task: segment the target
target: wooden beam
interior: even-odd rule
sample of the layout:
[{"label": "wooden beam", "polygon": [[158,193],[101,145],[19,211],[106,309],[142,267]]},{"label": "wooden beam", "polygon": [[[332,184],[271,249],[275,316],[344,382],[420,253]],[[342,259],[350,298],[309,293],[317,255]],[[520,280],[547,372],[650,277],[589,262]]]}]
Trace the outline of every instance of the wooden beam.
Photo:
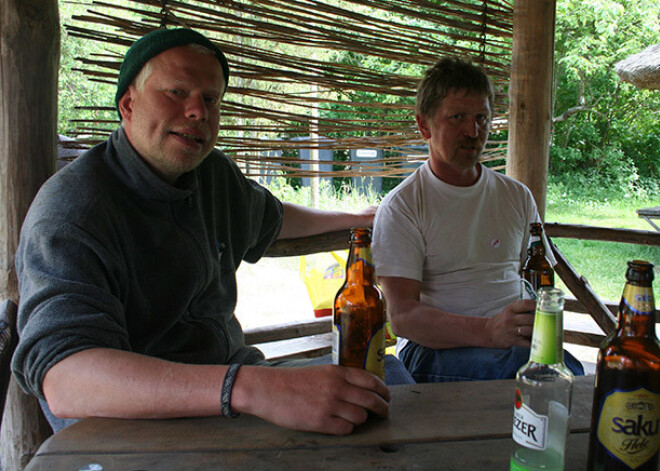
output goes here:
[{"label": "wooden beam", "polygon": [[306,255],[314,253],[325,252],[347,249],[350,247],[350,231],[348,230],[326,233],[308,237],[292,239],[282,239],[275,242],[266,252],[266,256],[273,257],[280,257]]},{"label": "wooden beam", "polygon": [[513,27],[513,41],[511,75],[509,90],[509,132],[506,174],[527,185],[535,198],[541,218],[544,219],[546,205],[550,139],[552,119],[552,94],[555,16],[555,0],[515,0]]},{"label": "wooden beam", "polygon": [[[18,245],[19,231],[28,208],[36,192],[55,169],[57,134],[57,98],[60,40],[58,0],[0,0],[0,49],[2,53],[0,72],[0,180],[0,298],[8,298],[19,304],[16,274],[14,270],[14,254]],[[52,433],[42,414],[35,397],[24,394],[12,378],[4,412],[1,434],[2,470],[22,470],[46,437]]]},{"label": "wooden beam", "polygon": [[267,360],[284,360],[314,358],[326,355],[332,353],[332,333],[321,334],[303,337],[299,337],[280,341],[254,345],[261,350]]},{"label": "wooden beam", "polygon": [[544,228],[548,237],[604,241],[656,246],[660,246],[660,232],[640,230],[628,229],[609,228],[579,225],[552,223],[545,223]]},{"label": "wooden beam", "polygon": [[564,340],[566,343],[570,343],[589,347],[598,348],[602,342],[606,337],[602,335],[575,331],[569,330],[564,331]]},{"label": "wooden beam", "polygon": [[585,308],[605,334],[611,333],[616,327],[617,323],[616,319],[605,304],[596,295],[586,279],[578,274],[553,243],[549,240],[549,244],[557,263],[555,270],[567,287],[576,297]]},{"label": "wooden beam", "polygon": [[244,334],[245,336],[245,343],[250,345],[269,342],[329,333],[332,329],[331,315],[328,317],[316,320],[309,321],[295,322],[270,326],[247,329]]},{"label": "wooden beam", "polygon": [[[565,298],[564,310],[567,311],[584,314],[589,314],[589,312],[581,302],[575,298],[569,297]],[[606,301],[602,303],[610,312],[615,317],[618,313],[618,305],[614,304],[614,302]],[[658,318],[656,322],[660,322],[660,318]]]}]

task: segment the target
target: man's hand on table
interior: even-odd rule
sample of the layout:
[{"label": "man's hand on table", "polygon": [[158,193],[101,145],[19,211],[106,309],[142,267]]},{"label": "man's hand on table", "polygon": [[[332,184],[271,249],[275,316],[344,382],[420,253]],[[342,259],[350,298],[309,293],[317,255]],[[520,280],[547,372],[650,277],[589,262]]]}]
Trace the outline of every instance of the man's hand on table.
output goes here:
[{"label": "man's hand on table", "polygon": [[275,424],[292,429],[342,435],[351,433],[356,426],[366,421],[370,411],[381,417],[387,417],[389,412],[389,391],[385,383],[375,376],[363,370],[332,365],[298,368],[256,368],[245,366],[240,369],[237,376],[231,403],[232,410],[252,414]]}]

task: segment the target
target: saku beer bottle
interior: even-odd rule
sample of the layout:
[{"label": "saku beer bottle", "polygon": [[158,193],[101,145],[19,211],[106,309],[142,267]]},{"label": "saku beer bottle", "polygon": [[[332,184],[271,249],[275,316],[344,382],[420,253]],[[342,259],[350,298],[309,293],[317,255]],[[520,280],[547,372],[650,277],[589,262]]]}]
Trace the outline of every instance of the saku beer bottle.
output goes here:
[{"label": "saku beer bottle", "polygon": [[518,370],[516,377],[516,387],[514,405],[513,436],[515,447],[511,455],[510,471],[559,471],[564,470],[565,450],[571,406],[573,383],[573,375],[564,363],[563,338],[563,311],[564,297],[562,291],[556,288],[541,288],[538,293],[537,307],[534,320],[532,342],[529,361]]},{"label": "saku beer bottle", "polygon": [[660,346],[656,335],[655,306],[652,287],[653,265],[644,261],[629,261],[626,273],[626,282],[619,306],[617,329],[605,339],[599,349],[596,371],[596,379],[592,410],[590,441],[587,470],[621,471],[625,470],[656,471],[658,467],[658,452],[660,444]]},{"label": "saku beer bottle", "polygon": [[333,363],[341,365],[365,369],[385,380],[385,323],[386,319],[384,298],[375,281],[375,270],[371,255],[371,230],[367,228],[352,228],[351,233],[351,244],[346,267],[346,279],[335,298],[333,312],[333,336],[332,349]]},{"label": "saku beer bottle", "polygon": [[554,287],[554,271],[550,262],[547,258],[543,241],[543,228],[541,223],[530,223],[530,239],[527,251],[527,258],[523,265],[522,272],[523,279],[529,283],[534,292],[538,292],[541,287]]}]

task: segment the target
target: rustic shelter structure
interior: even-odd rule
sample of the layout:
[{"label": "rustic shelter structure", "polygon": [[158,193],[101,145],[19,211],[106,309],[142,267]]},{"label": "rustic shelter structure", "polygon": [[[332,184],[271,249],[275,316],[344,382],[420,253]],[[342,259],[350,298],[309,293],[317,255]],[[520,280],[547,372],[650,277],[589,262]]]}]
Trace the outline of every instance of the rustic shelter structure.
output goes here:
[{"label": "rustic shelter structure", "polygon": [[[123,52],[136,38],[157,27],[193,27],[213,38],[228,55],[232,70],[228,93],[223,102],[223,126],[217,144],[253,176],[283,173],[289,176],[358,176],[405,175],[409,170],[409,161],[426,158],[414,118],[414,95],[421,72],[443,55],[459,55],[483,66],[497,85],[494,131],[510,130],[510,140],[491,139],[483,159],[502,169],[508,160],[507,172],[517,178],[523,176],[544,209],[548,152],[536,152],[549,141],[554,17],[554,2],[541,2],[528,9],[525,2],[517,2],[515,10],[507,0],[463,0],[440,2],[397,0],[355,0],[340,2],[300,0],[275,2],[260,0],[225,2],[201,0],[182,2],[146,0],[134,0],[113,5],[95,1],[85,14],[74,17],[73,25],[67,25],[68,34],[104,45],[103,52],[82,58],[82,71],[93,80],[114,85]],[[77,122],[79,132],[85,134],[88,145],[101,140],[117,125],[112,104],[99,104]],[[354,151],[362,148],[380,151],[376,160],[349,159],[344,163],[335,158],[331,166],[318,154],[326,150]],[[514,158],[507,159],[507,147],[515,149],[526,139],[540,160],[528,166]],[[516,15],[520,24],[533,25],[529,31],[513,27]],[[545,123],[538,127],[522,130],[530,122]],[[519,120],[515,129],[508,126],[510,119]],[[512,47],[520,60],[512,61]],[[536,98],[516,101],[527,94]],[[529,22],[532,16],[543,23]],[[305,158],[297,151],[308,150]],[[538,114],[544,119],[528,119]],[[513,74],[521,80],[510,80]]]},{"label": "rustic shelter structure", "polygon": [[660,43],[652,45],[640,52],[632,55],[614,65],[615,69],[620,79],[630,83],[641,89],[649,89],[660,90]]},{"label": "rustic shelter structure", "polygon": [[[284,131],[309,134],[312,149],[330,145],[347,149],[367,146],[383,149],[416,143],[411,121],[399,116],[390,123],[387,114],[394,108],[390,103],[374,100],[360,122],[324,117],[323,108],[349,106],[338,98],[358,90],[411,98],[416,78],[338,63],[323,63],[311,54],[280,54],[265,49],[260,41],[275,41],[318,51],[334,47],[356,54],[367,52],[378,58],[416,57],[416,65],[428,65],[443,53],[457,52],[483,64],[499,85],[498,116],[509,132],[507,145],[493,142],[490,155],[501,159],[506,151],[506,173],[529,186],[543,215],[545,208],[551,117],[555,0],[455,0],[435,3],[424,0],[368,0],[344,2],[384,11],[384,20],[321,1],[135,0],[114,15],[89,14],[90,27],[69,29],[71,33],[124,48],[147,31],[160,26],[185,25],[209,32],[229,56],[237,81],[231,83],[225,114],[234,124],[219,138],[218,145],[231,150],[238,161],[256,164],[257,172],[268,168],[268,161],[255,156],[265,149],[277,149],[283,143],[257,135],[255,126],[274,135]],[[0,211],[0,298],[19,302],[14,262],[20,228],[31,200],[42,183],[55,171],[57,135],[57,82],[59,63],[60,26],[57,0],[0,0]],[[34,397],[25,396],[13,382],[9,390],[2,428],[2,469],[22,469],[49,432]],[[110,48],[104,57],[84,58],[89,73],[97,80],[113,82],[121,57]],[[109,130],[98,121],[81,123],[90,140],[99,139]],[[441,29],[455,39],[453,47],[432,38]],[[262,80],[288,85],[277,90],[252,86]],[[280,101],[297,107],[278,112],[267,104]],[[262,104],[260,108],[240,102],[237,96],[248,96]],[[355,135],[323,141],[320,137],[335,136],[347,128]],[[313,24],[315,30],[297,34],[291,30]],[[299,162],[282,157],[278,163],[290,167]],[[125,16],[140,15],[141,21],[126,21]],[[423,26],[424,21],[436,21],[436,26]],[[345,26],[341,31],[336,28],[338,18]],[[396,173],[396,158],[389,162]],[[311,167],[309,175],[321,174]],[[435,7],[437,15],[427,13]],[[508,84],[508,102],[504,93]],[[288,142],[288,147],[302,146]]]}]

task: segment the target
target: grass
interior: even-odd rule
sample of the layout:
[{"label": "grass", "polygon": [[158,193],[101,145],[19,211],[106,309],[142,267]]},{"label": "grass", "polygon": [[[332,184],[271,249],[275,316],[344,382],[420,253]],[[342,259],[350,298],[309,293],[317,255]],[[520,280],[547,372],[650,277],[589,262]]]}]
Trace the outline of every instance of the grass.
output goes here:
[{"label": "grass", "polygon": [[[344,186],[337,190],[333,188],[325,181],[321,181],[320,184],[318,203],[316,207],[326,210],[339,210],[353,212],[374,204],[378,204],[381,199],[380,195],[372,191],[368,191],[364,193],[358,191],[354,191],[349,187]],[[296,189],[285,183],[284,179],[275,179],[267,187],[273,194],[283,201],[310,207],[312,204],[312,193],[310,187],[301,187]]]},{"label": "grass", "polygon": [[[628,260],[637,259],[647,260],[654,264],[656,273],[660,273],[660,247],[655,247],[621,243],[568,239],[553,239],[556,245],[576,271],[587,279],[599,298],[610,301],[619,301],[625,281],[624,277]],[[548,196],[545,220],[549,222],[556,222],[570,224],[578,224],[602,227],[654,230],[647,222],[637,216],[636,209],[660,204],[657,200],[653,201],[650,197],[641,198],[621,197],[604,200],[593,200],[585,198],[571,198],[550,186]],[[557,285],[564,288],[562,282]]]}]

